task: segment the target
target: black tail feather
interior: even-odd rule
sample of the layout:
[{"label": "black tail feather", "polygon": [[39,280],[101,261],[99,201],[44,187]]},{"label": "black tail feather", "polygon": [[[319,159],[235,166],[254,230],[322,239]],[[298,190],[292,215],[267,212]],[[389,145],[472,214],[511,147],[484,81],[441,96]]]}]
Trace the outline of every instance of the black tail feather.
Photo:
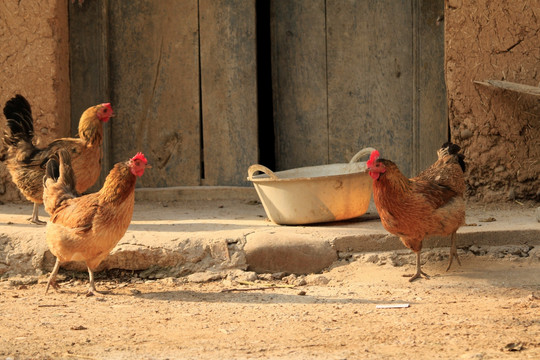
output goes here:
[{"label": "black tail feather", "polygon": [[7,121],[7,125],[11,133],[6,132],[4,138],[7,144],[12,145],[16,145],[21,140],[31,142],[34,135],[34,131],[32,113],[30,105],[26,99],[21,95],[17,94],[16,96],[6,102],[3,111]]}]

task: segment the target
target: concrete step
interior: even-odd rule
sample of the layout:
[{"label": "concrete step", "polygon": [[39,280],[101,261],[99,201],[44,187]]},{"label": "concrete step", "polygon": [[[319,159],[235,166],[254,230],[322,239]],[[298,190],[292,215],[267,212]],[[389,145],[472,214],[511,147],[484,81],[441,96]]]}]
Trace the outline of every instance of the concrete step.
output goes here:
[{"label": "concrete step", "polygon": [[[323,270],[339,258],[354,253],[406,250],[397,237],[386,232],[373,211],[357,219],[339,222],[304,226],[280,226],[269,221],[261,204],[257,202],[249,194],[241,200],[233,200],[226,195],[219,199],[201,200],[190,194],[191,200],[179,201],[136,201],[132,222],[127,232],[109,256],[101,265],[101,269],[143,270],[152,273],[176,276],[205,271],[217,271],[227,269],[249,269],[259,272],[317,273]],[[45,228],[26,222],[32,211],[32,204],[0,204],[0,276],[33,275],[49,272],[55,262],[45,243]],[[540,225],[535,216],[535,207],[503,204],[485,207],[478,205],[471,206],[467,213],[467,225],[459,229],[457,239],[458,247],[518,245],[540,246]],[[424,241],[424,248],[447,248],[450,242],[448,238],[431,238]],[[72,263],[64,267],[85,271],[84,264]],[[42,220],[48,219],[41,207]]]}]

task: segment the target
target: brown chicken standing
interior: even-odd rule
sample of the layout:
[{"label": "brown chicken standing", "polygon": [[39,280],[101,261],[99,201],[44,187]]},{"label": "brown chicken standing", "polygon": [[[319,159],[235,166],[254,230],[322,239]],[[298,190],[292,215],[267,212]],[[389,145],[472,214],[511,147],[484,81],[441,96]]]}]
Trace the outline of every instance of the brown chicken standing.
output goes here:
[{"label": "brown chicken standing", "polygon": [[374,201],[385,229],[391,233],[399,236],[404,245],[416,253],[416,273],[409,279],[412,281],[422,276],[428,276],[421,269],[420,254],[424,237],[434,235],[451,236],[450,260],[447,270],[451,267],[454,256],[459,263],[455,240],[456,231],[465,221],[465,203],[463,196],[465,189],[464,173],[465,169],[464,156],[459,154],[460,146],[446,142],[438,152],[438,160],[427,169],[420,173],[417,177],[409,179],[403,175],[395,164],[389,160],[379,159],[379,151],[373,151],[367,164],[369,173],[373,180],[373,191]]},{"label": "brown chicken standing", "polygon": [[133,212],[135,183],[137,178],[143,175],[145,169],[151,167],[142,153],[137,154],[127,162],[117,163],[108,175],[103,186],[100,191],[79,197],[75,188],[75,180],[69,154],[65,149],[61,149],[56,156],[51,157],[46,166],[46,174],[43,179],[44,192],[43,197],[45,209],[51,216],[46,228],[46,238],[49,249],[57,259],[49,279],[46,291],[51,286],[57,290],[56,276],[62,263],[72,261],[85,261],[89,274],[89,285],[88,296],[96,293],[94,282],[94,272],[98,266],[108,255],[125,233],[131,221]]},{"label": "brown chicken standing", "polygon": [[54,141],[44,148],[38,148],[33,144],[34,132],[32,113],[30,105],[22,95],[17,95],[6,102],[3,112],[7,120],[7,126],[4,136],[4,147],[1,159],[5,161],[13,181],[25,197],[34,203],[32,216],[29,220],[36,224],[46,224],[38,218],[38,207],[42,203],[43,187],[42,183],[45,172],[45,164],[52,154],[63,148],[70,152],[76,179],[76,189],[80,194],[91,187],[98,179],[101,169],[103,130],[103,123],[107,122],[114,113],[109,102],[88,108],[82,115],[79,123],[78,138],[62,138]]}]

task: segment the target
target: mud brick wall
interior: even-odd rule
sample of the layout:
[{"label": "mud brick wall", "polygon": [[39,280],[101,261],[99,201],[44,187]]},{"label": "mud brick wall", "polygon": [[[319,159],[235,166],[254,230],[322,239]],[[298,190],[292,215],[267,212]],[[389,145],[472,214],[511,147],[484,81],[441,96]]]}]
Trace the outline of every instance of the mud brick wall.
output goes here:
[{"label": "mud brick wall", "polygon": [[451,138],[464,148],[469,168],[467,178],[470,198],[487,201],[522,199],[540,200],[540,97],[475,84],[474,81],[501,80],[540,87],[540,1],[447,0],[445,11],[445,48],[446,78]]},{"label": "mud brick wall", "polygon": [[[69,95],[69,65],[68,7],[67,0],[1,0],[0,6],[0,105],[3,109],[5,102],[17,93],[24,95],[32,106],[35,123],[35,143],[42,146],[59,136],[70,135],[69,123],[70,108]],[[13,184],[4,164],[0,164],[0,201],[9,201],[23,199],[18,190]],[[0,134],[3,134],[5,127],[5,119],[2,112],[0,123]]]}]

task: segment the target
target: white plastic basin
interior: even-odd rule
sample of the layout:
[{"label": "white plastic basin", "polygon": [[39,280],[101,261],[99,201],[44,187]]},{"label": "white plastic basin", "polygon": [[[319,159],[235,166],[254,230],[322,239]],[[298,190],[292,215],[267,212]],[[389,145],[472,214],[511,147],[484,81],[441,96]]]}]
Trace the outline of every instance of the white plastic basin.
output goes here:
[{"label": "white plastic basin", "polygon": [[[248,170],[248,180],[252,181],[267,215],[274,223],[286,225],[295,225],[336,221],[351,219],[363,215],[368,209],[372,191],[372,180],[366,171],[366,162],[358,162],[359,159],[365,156],[369,156],[374,149],[367,147],[356,154],[349,163],[312,166],[274,172],[259,164],[251,165]],[[265,174],[254,175],[258,170]]]}]

